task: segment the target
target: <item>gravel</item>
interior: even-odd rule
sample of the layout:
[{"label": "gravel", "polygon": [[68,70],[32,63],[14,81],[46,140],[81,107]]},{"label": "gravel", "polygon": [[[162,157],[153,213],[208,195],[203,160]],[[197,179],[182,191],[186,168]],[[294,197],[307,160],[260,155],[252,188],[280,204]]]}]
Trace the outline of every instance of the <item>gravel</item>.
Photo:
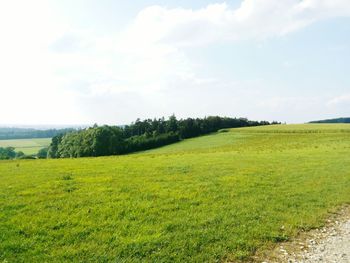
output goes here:
[{"label": "gravel", "polygon": [[348,206],[347,208],[342,209],[338,215],[331,220],[328,220],[327,224],[328,225],[320,229],[313,230],[300,236],[291,242],[284,243],[275,248],[264,262],[265,263],[275,263],[279,262],[298,263],[312,263],[316,262],[337,263],[350,263],[350,210]]},{"label": "gravel", "polygon": [[299,258],[288,258],[289,262],[303,262],[308,263],[315,262],[319,262],[350,263],[350,220],[340,223],[337,221],[337,225],[326,230],[325,235],[318,239],[317,241],[313,239],[309,240],[309,245],[308,249],[299,255]]}]

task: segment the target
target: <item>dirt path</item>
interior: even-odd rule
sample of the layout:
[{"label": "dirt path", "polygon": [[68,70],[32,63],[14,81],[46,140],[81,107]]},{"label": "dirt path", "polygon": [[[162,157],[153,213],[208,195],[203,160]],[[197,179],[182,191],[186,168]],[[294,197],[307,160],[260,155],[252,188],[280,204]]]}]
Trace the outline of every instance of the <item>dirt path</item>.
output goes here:
[{"label": "dirt path", "polygon": [[326,262],[329,263],[350,263],[350,207],[345,207],[331,219],[328,220],[327,226],[302,234],[297,238],[291,242],[284,243],[274,249],[264,262],[269,263],[275,262],[302,263]]}]

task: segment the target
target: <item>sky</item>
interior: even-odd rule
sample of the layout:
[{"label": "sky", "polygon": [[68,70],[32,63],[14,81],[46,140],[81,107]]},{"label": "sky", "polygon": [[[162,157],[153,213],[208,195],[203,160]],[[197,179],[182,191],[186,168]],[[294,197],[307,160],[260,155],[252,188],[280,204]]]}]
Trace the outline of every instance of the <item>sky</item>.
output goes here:
[{"label": "sky", "polygon": [[350,0],[233,0],[224,2],[204,0],[138,0],[132,1],[110,0],[0,0],[0,97],[1,101],[0,124],[42,125],[49,124],[127,124],[139,118],[156,118],[173,114],[180,118],[216,115],[293,123],[301,123],[320,119],[350,116]]}]

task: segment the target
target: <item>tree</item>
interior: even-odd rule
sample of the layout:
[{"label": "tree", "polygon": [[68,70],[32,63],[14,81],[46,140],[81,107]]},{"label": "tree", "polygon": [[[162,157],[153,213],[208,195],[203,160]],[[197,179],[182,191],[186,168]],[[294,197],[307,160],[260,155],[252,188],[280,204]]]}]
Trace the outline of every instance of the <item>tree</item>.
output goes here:
[{"label": "tree", "polygon": [[43,148],[39,150],[37,154],[37,157],[40,159],[46,159],[48,155],[48,148]]},{"label": "tree", "polygon": [[[71,158],[93,156],[102,156],[122,154],[154,148],[176,142],[182,139],[190,138],[218,131],[219,129],[251,126],[264,125],[268,125],[270,122],[263,122],[251,121],[241,118],[240,119],[215,116],[210,116],[203,119],[197,118],[196,119],[190,118],[177,120],[174,114],[167,121],[163,118],[157,119],[147,119],[142,121],[138,118],[134,123],[122,127],[114,126],[99,126],[95,125],[89,128],[64,134],[53,137],[48,152],[49,158]],[[44,156],[46,152],[42,152],[40,156]]]},{"label": "tree", "polygon": [[4,148],[0,147],[0,160],[13,159],[16,157],[16,152],[15,152],[13,147],[8,147]]},{"label": "tree", "polygon": [[16,153],[16,159],[19,159],[25,155],[22,151],[20,151]]},{"label": "tree", "polygon": [[48,157],[51,158],[58,158],[61,156],[58,156],[58,147],[62,140],[63,136],[63,134],[60,134],[53,137],[50,145],[48,151]]},{"label": "tree", "polygon": [[170,116],[168,121],[166,123],[166,131],[167,133],[172,132],[177,132],[178,130],[178,122],[174,114]]}]

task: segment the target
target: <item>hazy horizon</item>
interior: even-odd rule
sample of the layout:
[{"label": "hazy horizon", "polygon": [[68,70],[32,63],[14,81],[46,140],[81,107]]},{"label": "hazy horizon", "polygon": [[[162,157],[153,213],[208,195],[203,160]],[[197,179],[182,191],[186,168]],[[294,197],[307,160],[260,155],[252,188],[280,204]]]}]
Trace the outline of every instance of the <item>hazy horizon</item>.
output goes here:
[{"label": "hazy horizon", "polygon": [[0,91],[3,110],[0,114],[0,125],[13,125],[70,126],[82,123],[124,125],[139,119],[166,117],[174,113],[178,118],[199,117],[214,115],[293,123],[304,123],[309,121],[350,116],[350,80],[348,73],[350,62],[350,0],[233,0],[229,1],[189,0],[142,0],[130,2],[107,0],[100,1],[36,0],[31,1],[15,0],[0,2]]}]

